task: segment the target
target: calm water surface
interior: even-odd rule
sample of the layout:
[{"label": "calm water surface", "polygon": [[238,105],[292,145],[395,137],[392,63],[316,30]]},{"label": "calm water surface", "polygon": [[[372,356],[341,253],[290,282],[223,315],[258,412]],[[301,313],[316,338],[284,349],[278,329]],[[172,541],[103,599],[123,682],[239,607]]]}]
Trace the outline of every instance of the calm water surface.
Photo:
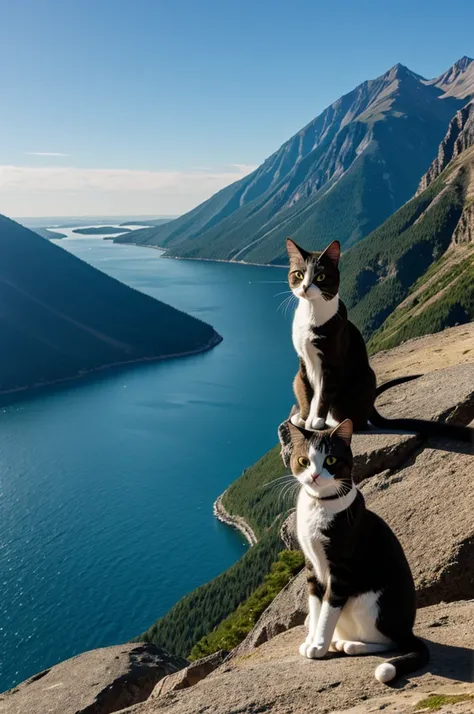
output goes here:
[{"label": "calm water surface", "polygon": [[123,642],[144,630],[186,593],[231,565],[247,548],[240,535],[213,519],[212,503],[228,484],[276,442],[276,427],[288,412],[291,402],[291,381],[297,366],[290,339],[290,317],[277,310],[286,289],[285,270],[163,259],[157,250],[115,245],[95,237],[59,241],[64,248],[123,282],[211,323],[225,339],[216,349],[202,355],[143,366],[33,397],[0,410],[0,692],[34,673],[86,649]]}]

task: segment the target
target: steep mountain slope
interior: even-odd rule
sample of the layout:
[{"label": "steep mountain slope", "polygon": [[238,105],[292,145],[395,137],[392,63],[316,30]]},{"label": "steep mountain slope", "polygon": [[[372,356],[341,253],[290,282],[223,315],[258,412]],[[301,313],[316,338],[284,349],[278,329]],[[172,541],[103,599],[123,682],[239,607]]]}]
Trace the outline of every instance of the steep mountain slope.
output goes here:
[{"label": "steep mountain slope", "polygon": [[21,390],[82,375],[109,366],[203,351],[216,345],[221,339],[210,326],[115,280],[4,216],[0,216],[0,339],[2,347],[0,354],[0,393]]},{"label": "steep mountain slope", "polygon": [[365,82],[330,106],[286,143],[250,175],[226,188],[187,214],[165,225],[139,231],[130,236],[119,237],[116,241],[160,245],[172,256],[218,259],[263,263],[285,263],[284,238],[289,234],[310,247],[318,248],[337,238],[346,249],[369,233],[413,195],[420,178],[429,166],[452,116],[464,103],[456,94],[467,91],[467,84],[463,82],[474,66],[465,62],[456,71],[456,82],[451,82],[450,94],[445,93],[449,77],[428,82],[402,65],[397,65],[377,79]]},{"label": "steep mountain slope", "polygon": [[462,99],[466,99],[474,95],[474,59],[465,56],[458,60],[455,64],[439,77],[427,82],[445,91],[443,96],[453,96]]},{"label": "steep mountain slope", "polygon": [[372,351],[391,347],[412,337],[440,330],[448,326],[474,319],[474,101],[470,101],[452,120],[435,160],[421,182],[417,195],[392,216],[379,228],[344,255],[342,263],[343,279],[343,296],[351,311],[351,316],[367,338],[371,337],[369,347]]}]

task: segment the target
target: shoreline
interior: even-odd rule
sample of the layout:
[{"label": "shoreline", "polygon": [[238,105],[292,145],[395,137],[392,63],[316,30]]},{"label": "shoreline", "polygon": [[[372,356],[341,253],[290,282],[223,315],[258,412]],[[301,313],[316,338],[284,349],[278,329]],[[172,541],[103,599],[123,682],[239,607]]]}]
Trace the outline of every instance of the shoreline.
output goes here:
[{"label": "shoreline", "polygon": [[230,515],[223,505],[222,500],[226,492],[225,490],[216,500],[213,505],[213,514],[219,521],[239,531],[244,536],[251,547],[257,544],[258,540],[252,528],[243,517]]},{"label": "shoreline", "polygon": [[73,383],[85,378],[94,376],[100,373],[135,365],[191,356],[207,352],[215,347],[223,341],[223,337],[214,331],[213,337],[203,346],[194,350],[174,354],[145,357],[111,363],[82,371],[78,374],[53,380],[33,384],[0,391],[0,398],[11,395],[25,395],[29,393],[34,393],[41,390],[58,385]]},{"label": "shoreline", "polygon": [[120,242],[115,240],[115,238],[111,238],[112,241],[118,245],[131,245],[138,247],[154,249],[163,251],[162,257],[167,259],[184,260],[199,262],[205,262],[220,263],[271,268],[276,268],[288,270],[288,265],[266,264],[243,261],[205,258],[195,258],[180,256],[166,255],[166,249],[156,245],[151,245],[133,242]]}]

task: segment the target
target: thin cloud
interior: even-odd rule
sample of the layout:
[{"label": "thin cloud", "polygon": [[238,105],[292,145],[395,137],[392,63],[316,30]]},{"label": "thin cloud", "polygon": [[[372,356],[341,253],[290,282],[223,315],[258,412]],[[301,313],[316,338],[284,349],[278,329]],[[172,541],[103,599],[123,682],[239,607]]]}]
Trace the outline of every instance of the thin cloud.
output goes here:
[{"label": "thin cloud", "polygon": [[51,157],[68,157],[71,155],[70,154],[58,152],[25,152],[26,155],[34,156]]},{"label": "thin cloud", "polygon": [[215,168],[210,170],[162,171],[119,169],[85,169],[73,167],[0,166],[0,212],[9,215],[25,215],[46,216],[50,215],[149,214],[177,215],[191,209],[228,185],[242,178],[257,167],[250,165],[236,165]]}]

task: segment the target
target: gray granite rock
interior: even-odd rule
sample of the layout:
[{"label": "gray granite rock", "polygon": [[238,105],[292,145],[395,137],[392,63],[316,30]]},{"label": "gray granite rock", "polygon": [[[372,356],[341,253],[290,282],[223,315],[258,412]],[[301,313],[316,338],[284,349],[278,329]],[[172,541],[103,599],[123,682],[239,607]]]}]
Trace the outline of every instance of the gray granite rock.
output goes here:
[{"label": "gray granite rock", "polygon": [[147,699],[160,679],[186,666],[188,662],[182,658],[171,655],[155,645],[142,643],[136,643],[98,649],[90,651],[67,660],[30,678],[15,688],[0,695],[0,714],[109,714]]},{"label": "gray granite rock", "polygon": [[183,689],[193,686],[206,677],[224,662],[229,653],[223,649],[219,651],[191,663],[183,669],[165,677],[158,683],[152,693],[151,697],[159,697],[173,691],[177,691]]}]

